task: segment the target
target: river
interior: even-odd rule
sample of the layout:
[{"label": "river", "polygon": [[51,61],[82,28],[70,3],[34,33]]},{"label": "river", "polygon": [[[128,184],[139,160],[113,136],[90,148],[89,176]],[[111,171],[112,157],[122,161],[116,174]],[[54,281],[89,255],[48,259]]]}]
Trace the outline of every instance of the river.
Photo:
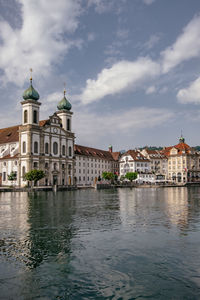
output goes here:
[{"label": "river", "polygon": [[120,300],[143,299],[200,299],[200,187],[178,188],[129,188],[97,191],[92,189],[75,191],[53,192],[40,192],[30,193],[24,192],[0,194],[0,299],[39,299],[43,300],[52,299],[72,299],[76,300],[101,299],[116,299]]}]

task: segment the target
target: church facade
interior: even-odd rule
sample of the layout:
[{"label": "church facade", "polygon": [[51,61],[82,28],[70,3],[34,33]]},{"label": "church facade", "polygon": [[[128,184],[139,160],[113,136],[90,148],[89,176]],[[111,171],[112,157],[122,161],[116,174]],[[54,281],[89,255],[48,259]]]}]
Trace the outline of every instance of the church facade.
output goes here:
[{"label": "church facade", "polygon": [[40,109],[39,94],[33,87],[31,77],[30,82],[30,87],[23,93],[22,110],[22,124],[8,128],[0,129],[0,184],[5,186],[7,185],[11,185],[9,178],[11,172],[16,175],[12,185],[21,186],[25,186],[29,183],[24,180],[24,174],[33,169],[40,169],[45,171],[45,177],[37,183],[40,185],[57,185],[70,186],[75,184],[74,167],[75,167],[74,144],[75,137],[72,131],[72,118],[71,105],[67,99],[64,92],[64,96],[57,106],[58,110],[51,115],[48,119],[40,121]]}]

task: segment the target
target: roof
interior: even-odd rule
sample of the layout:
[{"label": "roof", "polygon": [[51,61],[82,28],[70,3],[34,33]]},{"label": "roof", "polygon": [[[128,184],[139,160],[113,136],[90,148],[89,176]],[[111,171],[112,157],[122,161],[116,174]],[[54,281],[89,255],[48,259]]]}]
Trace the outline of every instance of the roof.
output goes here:
[{"label": "roof", "polygon": [[147,148],[145,150],[148,155],[150,159],[162,159],[167,157],[160,151],[158,150],[151,150]]},{"label": "roof", "polygon": [[172,148],[176,148],[178,151],[178,153],[176,154],[181,155],[184,153],[189,154],[191,152],[192,148],[188,145],[186,143],[180,142],[179,144],[172,146],[163,148],[163,150],[161,150],[161,153],[167,156],[170,156],[170,151]]},{"label": "roof", "polygon": [[10,143],[19,141],[19,125],[15,126],[14,126],[6,128],[0,129],[0,144]]},{"label": "roof", "polygon": [[120,154],[119,152],[111,152],[94,148],[90,147],[83,146],[79,145],[75,145],[75,153],[76,155],[91,156],[95,158],[102,159],[113,160],[117,160]]},{"label": "roof", "polygon": [[149,159],[145,157],[142,153],[136,150],[128,150],[127,152],[123,154],[123,156],[125,155],[129,155],[134,159],[132,160],[142,162],[146,161],[144,162],[149,162]]},{"label": "roof", "polygon": [[5,156],[4,155],[1,159],[0,157],[0,160],[10,159],[9,160],[18,158],[18,154],[14,155],[15,156],[10,156],[10,154],[9,154]]}]

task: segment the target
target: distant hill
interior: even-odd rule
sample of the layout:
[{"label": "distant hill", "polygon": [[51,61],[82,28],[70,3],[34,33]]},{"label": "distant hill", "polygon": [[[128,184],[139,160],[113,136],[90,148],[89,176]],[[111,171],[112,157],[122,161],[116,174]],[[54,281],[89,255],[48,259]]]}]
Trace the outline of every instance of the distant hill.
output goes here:
[{"label": "distant hill", "polygon": [[161,150],[164,148],[160,146],[147,146],[147,145],[138,149],[142,150],[146,148],[148,148],[150,150]]}]

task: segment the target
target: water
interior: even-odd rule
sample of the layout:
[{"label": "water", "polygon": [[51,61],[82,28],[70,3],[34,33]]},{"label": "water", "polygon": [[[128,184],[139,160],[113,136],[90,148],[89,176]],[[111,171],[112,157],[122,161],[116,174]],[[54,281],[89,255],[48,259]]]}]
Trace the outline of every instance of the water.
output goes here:
[{"label": "water", "polygon": [[98,191],[92,190],[73,191],[69,192],[5,193],[0,193],[0,299],[76,299],[166,299],[200,299],[200,188],[131,189],[105,190]]}]

